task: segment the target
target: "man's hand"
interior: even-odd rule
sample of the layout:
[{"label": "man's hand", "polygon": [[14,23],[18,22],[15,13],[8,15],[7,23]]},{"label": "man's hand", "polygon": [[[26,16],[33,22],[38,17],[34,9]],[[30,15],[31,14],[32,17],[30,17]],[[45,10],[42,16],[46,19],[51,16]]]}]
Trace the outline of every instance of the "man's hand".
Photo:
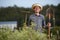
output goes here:
[{"label": "man's hand", "polygon": [[49,21],[47,25],[49,27],[51,27],[51,23]]}]

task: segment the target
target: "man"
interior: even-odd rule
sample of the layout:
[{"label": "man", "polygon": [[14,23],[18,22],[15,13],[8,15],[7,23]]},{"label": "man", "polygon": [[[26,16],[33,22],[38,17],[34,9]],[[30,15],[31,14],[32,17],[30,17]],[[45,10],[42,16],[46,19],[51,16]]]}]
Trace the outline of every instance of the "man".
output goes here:
[{"label": "man", "polygon": [[41,13],[42,9],[42,6],[40,4],[36,3],[37,4],[34,4],[33,3],[32,8],[34,12],[34,14],[30,15],[28,23],[29,26],[31,23],[32,22],[36,25],[32,28],[35,29],[37,32],[37,30],[41,32],[42,32],[42,27],[45,27],[45,21],[44,17]]}]

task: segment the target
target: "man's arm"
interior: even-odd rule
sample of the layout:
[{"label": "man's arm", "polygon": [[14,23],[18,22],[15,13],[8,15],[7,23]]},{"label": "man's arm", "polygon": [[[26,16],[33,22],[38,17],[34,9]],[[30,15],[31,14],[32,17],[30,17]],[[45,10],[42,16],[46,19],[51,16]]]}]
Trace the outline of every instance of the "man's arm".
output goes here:
[{"label": "man's arm", "polygon": [[46,23],[45,18],[43,15],[42,26],[44,29],[46,27]]},{"label": "man's arm", "polygon": [[31,18],[29,17],[28,19],[27,26],[30,26],[31,24]]}]

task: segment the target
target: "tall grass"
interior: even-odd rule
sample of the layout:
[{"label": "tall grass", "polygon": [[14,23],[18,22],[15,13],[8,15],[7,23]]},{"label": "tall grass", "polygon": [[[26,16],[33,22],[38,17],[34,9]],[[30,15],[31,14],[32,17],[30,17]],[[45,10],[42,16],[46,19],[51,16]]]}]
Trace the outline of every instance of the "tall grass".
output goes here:
[{"label": "tall grass", "polygon": [[[0,40],[49,40],[47,38],[47,34],[43,33],[41,33],[38,31],[33,30],[32,27],[28,27],[25,25],[24,25],[22,30],[19,30],[19,31],[15,29],[14,33],[13,31],[10,31],[12,30],[8,28],[4,28],[0,29]],[[53,40],[55,40],[55,38],[50,39]]]}]

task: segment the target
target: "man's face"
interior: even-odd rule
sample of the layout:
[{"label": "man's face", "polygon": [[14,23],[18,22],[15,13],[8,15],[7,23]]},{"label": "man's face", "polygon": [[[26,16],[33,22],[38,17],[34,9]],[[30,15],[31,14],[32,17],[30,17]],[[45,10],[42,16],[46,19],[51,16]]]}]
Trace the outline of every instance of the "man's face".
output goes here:
[{"label": "man's face", "polygon": [[41,10],[42,9],[38,6],[35,6],[33,10],[34,10],[35,13],[39,13]]}]

